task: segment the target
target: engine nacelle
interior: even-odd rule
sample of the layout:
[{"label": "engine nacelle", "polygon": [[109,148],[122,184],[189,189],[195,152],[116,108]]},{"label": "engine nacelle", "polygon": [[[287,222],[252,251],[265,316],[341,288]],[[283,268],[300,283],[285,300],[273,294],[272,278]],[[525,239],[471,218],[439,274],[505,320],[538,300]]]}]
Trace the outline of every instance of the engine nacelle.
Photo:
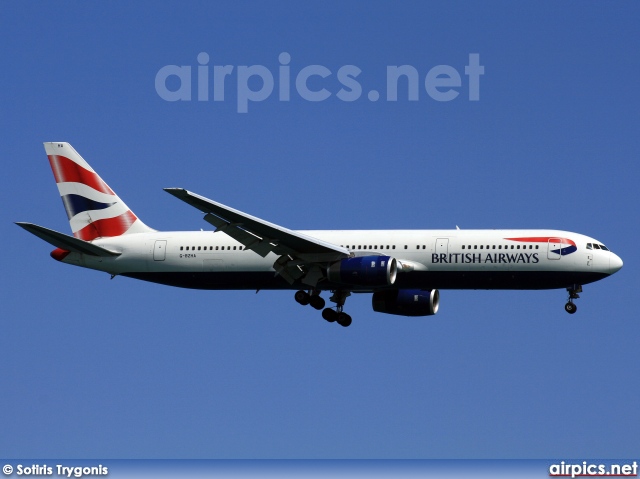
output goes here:
[{"label": "engine nacelle", "polygon": [[395,283],[397,272],[397,259],[386,256],[374,255],[376,256],[364,256],[344,259],[333,264],[327,268],[327,276],[330,282],[350,285],[369,286],[383,286],[392,285]]},{"label": "engine nacelle", "polygon": [[407,316],[427,316],[436,314],[439,307],[439,292],[437,289],[431,290],[408,290],[400,289],[375,292],[372,297],[372,306],[374,311],[383,313]]}]

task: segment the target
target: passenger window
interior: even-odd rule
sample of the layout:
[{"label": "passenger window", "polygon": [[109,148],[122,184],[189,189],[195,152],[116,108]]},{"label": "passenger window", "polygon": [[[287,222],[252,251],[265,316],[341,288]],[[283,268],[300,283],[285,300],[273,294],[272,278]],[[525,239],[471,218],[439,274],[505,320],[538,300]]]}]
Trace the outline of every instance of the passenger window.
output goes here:
[{"label": "passenger window", "polygon": [[498,249],[502,249],[502,245],[498,245]]},{"label": "passenger window", "polygon": [[392,249],[395,249],[397,247],[394,245],[392,245]]},{"label": "passenger window", "polygon": [[492,249],[494,249],[495,251],[496,247],[495,245],[494,245],[492,245]]},{"label": "passenger window", "polygon": [[474,245],[473,249],[476,250],[478,248],[477,245]]},{"label": "passenger window", "polygon": [[483,249],[485,247],[482,245],[480,245],[480,249]]},{"label": "passenger window", "polygon": [[180,249],[181,252],[183,250],[183,246],[181,246]]},{"label": "passenger window", "polygon": [[407,245],[404,245],[404,248],[405,250],[408,249]]},{"label": "passenger window", "polygon": [[219,246],[217,246],[216,245],[215,250],[219,250]]},{"label": "passenger window", "polygon": [[462,245],[462,249],[464,250],[465,249],[465,245]]},{"label": "passenger window", "polygon": [[520,245],[517,245],[516,249],[520,249]]}]

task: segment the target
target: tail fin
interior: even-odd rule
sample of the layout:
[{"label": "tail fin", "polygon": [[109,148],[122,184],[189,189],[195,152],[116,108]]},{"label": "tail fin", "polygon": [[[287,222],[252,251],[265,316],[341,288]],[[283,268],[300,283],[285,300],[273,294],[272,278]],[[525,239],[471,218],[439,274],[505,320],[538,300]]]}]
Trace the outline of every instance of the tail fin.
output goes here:
[{"label": "tail fin", "polygon": [[90,242],[97,237],[110,237],[133,233],[150,232],[154,231],[142,222],[111,189],[69,143],[59,142],[46,142],[44,145],[70,224],[74,237]]}]

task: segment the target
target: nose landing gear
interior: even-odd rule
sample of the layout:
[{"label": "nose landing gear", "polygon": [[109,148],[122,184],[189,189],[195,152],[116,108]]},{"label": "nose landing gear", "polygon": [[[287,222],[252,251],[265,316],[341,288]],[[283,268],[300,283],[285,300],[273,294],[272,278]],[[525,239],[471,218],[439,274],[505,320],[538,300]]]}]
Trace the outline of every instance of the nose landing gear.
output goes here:
[{"label": "nose landing gear", "polygon": [[574,314],[577,310],[577,306],[574,304],[573,300],[579,298],[579,294],[577,294],[582,292],[582,285],[573,285],[572,287],[568,287],[567,290],[569,294],[569,298],[567,303],[565,305],[565,311],[570,314]]}]

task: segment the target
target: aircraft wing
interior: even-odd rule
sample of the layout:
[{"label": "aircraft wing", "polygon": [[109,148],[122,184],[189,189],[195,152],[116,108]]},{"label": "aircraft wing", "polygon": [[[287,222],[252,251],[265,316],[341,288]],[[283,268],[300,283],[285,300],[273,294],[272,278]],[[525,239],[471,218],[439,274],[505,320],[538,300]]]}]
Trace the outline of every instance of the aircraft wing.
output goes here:
[{"label": "aircraft wing", "polygon": [[164,188],[167,192],[206,214],[204,219],[216,227],[216,231],[222,231],[262,257],[266,257],[271,252],[280,256],[274,264],[275,271],[291,283],[297,279],[314,286],[323,275],[320,265],[349,257],[349,251],[345,248],[274,224],[211,200],[181,188]]},{"label": "aircraft wing", "polygon": [[117,256],[121,254],[91,243],[50,229],[30,223],[22,222],[16,222],[17,225],[54,246],[63,249],[67,251],[86,254],[94,256],[101,256],[105,257],[112,256]]}]

